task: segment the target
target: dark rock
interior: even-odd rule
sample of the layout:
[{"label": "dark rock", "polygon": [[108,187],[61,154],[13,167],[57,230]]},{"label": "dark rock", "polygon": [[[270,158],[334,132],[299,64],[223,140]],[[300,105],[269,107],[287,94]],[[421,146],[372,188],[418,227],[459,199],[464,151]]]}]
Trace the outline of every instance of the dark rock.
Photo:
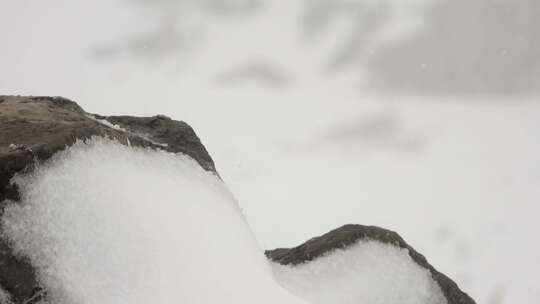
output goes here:
[{"label": "dark rock", "polygon": [[176,121],[164,115],[159,115],[150,117],[114,116],[105,117],[106,120],[143,137],[152,139],[152,141],[161,143],[164,150],[177,153],[180,152],[191,156],[197,160],[202,167],[209,171],[216,172],[213,161],[191,127],[187,123],[180,121]]},{"label": "dark rock", "polygon": [[[70,146],[78,140],[86,140],[94,136],[113,138],[124,144],[142,147],[149,147],[175,153],[183,153],[193,158],[206,170],[217,174],[213,161],[191,127],[184,122],[176,121],[161,115],[151,117],[105,116],[89,114],[73,101],[60,97],[48,97],[0,96],[0,217],[6,205],[21,200],[17,184],[11,182],[12,177],[17,173],[32,170],[35,163],[46,160],[55,153]],[[0,230],[0,285],[11,297],[13,303],[37,303],[45,294],[38,283],[34,269],[25,258],[15,254]]]},{"label": "dark rock", "polygon": [[[106,116],[88,114],[74,102],[61,97],[34,97],[0,96],[3,101],[0,105],[0,127],[0,203],[7,198],[17,200],[16,190],[8,183],[14,174],[22,170],[33,163],[34,159],[40,161],[48,159],[55,153],[71,145],[77,140],[86,140],[93,136],[100,136],[114,138],[122,143],[145,147],[150,147],[176,153],[184,153],[195,159],[205,170],[216,173],[213,161],[191,127],[184,122],[176,121],[161,115],[152,117]],[[112,124],[119,125],[117,129]]]},{"label": "dark rock", "polygon": [[433,278],[439,285],[449,304],[475,304],[475,301],[467,294],[459,289],[456,283],[429,264],[426,258],[409,245],[395,232],[374,226],[352,225],[346,225],[331,231],[321,236],[313,238],[301,245],[290,249],[282,248],[265,251],[266,256],[271,260],[282,265],[296,265],[304,263],[308,263],[336,249],[345,249],[350,246],[361,240],[374,240],[407,249],[410,256],[419,266],[429,270]]}]

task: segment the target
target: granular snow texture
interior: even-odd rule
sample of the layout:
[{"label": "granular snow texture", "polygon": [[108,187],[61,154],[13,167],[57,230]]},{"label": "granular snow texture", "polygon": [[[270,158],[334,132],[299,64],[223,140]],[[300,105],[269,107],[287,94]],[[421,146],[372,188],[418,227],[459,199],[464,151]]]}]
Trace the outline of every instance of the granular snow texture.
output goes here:
[{"label": "granular snow texture", "polygon": [[[1,223],[4,232],[18,254],[28,257],[37,270],[40,283],[47,292],[46,303],[54,304],[221,303],[306,303],[302,298],[314,303],[413,304],[442,304],[446,302],[438,286],[427,271],[412,261],[406,250],[372,241],[359,243],[346,250],[335,251],[312,262],[291,268],[273,264],[273,272],[257,243],[235,199],[218,177],[202,169],[198,163],[185,155],[125,146],[109,139],[95,138],[86,143],[78,142],[70,148],[58,153],[31,173],[14,177],[21,188],[21,204],[12,203],[6,208]],[[7,297],[0,292],[0,303],[8,302]]]},{"label": "granular snow texture", "polygon": [[48,162],[29,175],[15,177],[21,187],[22,205],[13,204],[5,210],[2,222],[5,232],[15,246],[16,251],[28,257],[37,268],[40,282],[48,292],[48,300],[51,304],[190,303],[303,303],[274,282],[271,271],[232,195],[217,177],[205,171],[193,160],[183,155],[127,147],[107,139],[95,139],[87,144],[78,141],[72,148],[57,154]]}]

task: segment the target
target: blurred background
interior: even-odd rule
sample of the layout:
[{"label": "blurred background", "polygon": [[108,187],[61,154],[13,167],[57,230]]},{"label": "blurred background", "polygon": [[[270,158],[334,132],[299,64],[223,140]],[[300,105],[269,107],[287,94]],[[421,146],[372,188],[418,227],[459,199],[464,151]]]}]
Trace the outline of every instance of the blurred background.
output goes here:
[{"label": "blurred background", "polygon": [[373,224],[397,231],[438,269],[451,277],[479,303],[540,303],[540,245],[538,241],[540,201],[540,3],[536,0],[135,0],[104,0],[84,1],[62,0],[0,0],[0,94],[59,95],[75,100],[87,111],[103,114],[152,115],[159,113],[191,123],[211,154],[222,177],[234,193],[263,248],[292,246],[347,223]]}]

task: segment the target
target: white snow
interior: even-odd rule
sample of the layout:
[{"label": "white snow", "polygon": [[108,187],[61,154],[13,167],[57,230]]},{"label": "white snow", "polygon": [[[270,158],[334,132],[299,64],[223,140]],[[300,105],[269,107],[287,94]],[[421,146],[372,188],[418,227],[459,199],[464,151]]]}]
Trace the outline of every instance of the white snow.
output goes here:
[{"label": "white snow", "polygon": [[[116,124],[114,124],[104,119],[99,119],[92,115],[88,114],[87,117],[97,122],[110,128],[140,137],[149,142],[155,145],[163,147],[168,147],[168,143],[160,143],[153,140],[152,140],[150,136],[146,134],[136,132],[132,132],[127,130]],[[131,144],[128,137],[127,139],[128,145],[132,145]]]},{"label": "white snow", "polygon": [[0,287],[0,303],[3,304],[10,304],[12,303],[10,298],[8,294],[3,290],[1,286]]},{"label": "white snow", "polygon": [[51,293],[50,302],[55,304],[74,303],[88,304],[153,303],[304,303],[276,284],[267,263],[233,197],[218,178],[202,169],[195,161],[185,156],[156,151],[126,147],[107,139],[93,139],[89,144],[77,143],[71,148],[55,155],[53,159],[30,175],[15,177],[21,186],[22,204],[7,207],[2,222],[6,235],[13,241],[18,252],[27,256],[37,268],[40,281]]},{"label": "white snow", "polygon": [[24,145],[17,144],[11,143],[8,147],[10,148],[8,149],[15,150],[24,148]]},{"label": "white snow", "polygon": [[308,300],[312,303],[325,304],[389,303],[412,304],[443,304],[447,302],[439,286],[432,278],[428,270],[421,267],[410,258],[408,250],[391,245],[372,240],[368,241],[361,241],[345,250],[336,250],[311,262],[294,266],[283,266],[274,262],[273,269],[277,279],[283,286],[292,292]]},{"label": "white snow", "polygon": [[128,131],[118,125],[114,124],[110,122],[105,119],[99,119],[94,116],[90,114],[87,114],[86,116],[91,119],[103,125],[116,130],[126,132]]},{"label": "white snow", "polygon": [[149,136],[145,134],[139,133],[130,132],[130,133],[140,137],[150,142],[155,145],[163,147],[168,147],[168,144],[166,143],[160,143],[153,140]]},{"label": "white snow", "polygon": [[[406,250],[372,241],[359,243],[347,250],[335,251],[308,264],[292,268],[278,265],[269,266],[235,200],[219,178],[203,170],[193,159],[184,155],[124,146],[110,139],[94,138],[86,144],[78,142],[72,147],[59,153],[31,174],[16,176],[15,181],[21,185],[22,203],[7,206],[1,223],[7,237],[12,240],[17,253],[28,257],[37,268],[40,282],[50,293],[49,304],[194,303],[267,303],[302,304],[305,298],[312,303],[417,304],[441,304],[445,302],[440,290],[427,271],[412,261]],[[275,281],[274,273],[282,287]]]}]

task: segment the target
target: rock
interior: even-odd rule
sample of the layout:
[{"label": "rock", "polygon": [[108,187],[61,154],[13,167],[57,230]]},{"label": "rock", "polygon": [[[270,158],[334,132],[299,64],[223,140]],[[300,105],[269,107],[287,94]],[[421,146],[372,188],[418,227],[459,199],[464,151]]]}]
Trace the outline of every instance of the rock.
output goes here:
[{"label": "rock", "polygon": [[[113,116],[94,115],[86,112],[73,101],[60,97],[0,96],[0,217],[7,203],[14,203],[20,200],[18,186],[10,181],[17,172],[31,171],[35,163],[46,160],[55,153],[71,145],[78,140],[86,140],[94,136],[114,138],[123,144],[164,150],[169,152],[186,154],[193,158],[206,170],[217,174],[213,161],[191,127],[184,122],[174,120],[162,115],[149,117]],[[38,284],[34,269],[24,257],[17,256],[12,250],[8,241],[2,237],[2,231],[0,231],[0,287],[9,294],[13,303],[38,303],[44,293]]]},{"label": "rock", "polygon": [[206,170],[216,173],[213,161],[191,127],[184,122],[174,120],[162,115],[150,117],[108,116],[95,115],[87,113],[74,102],[61,97],[36,97],[0,96],[0,202],[6,199],[18,200],[16,185],[10,185],[9,181],[14,173],[21,171],[33,163],[34,159],[42,161],[47,159],[56,152],[69,146],[77,140],[86,140],[93,136],[102,136],[116,139],[125,144],[160,149],[175,153],[181,152],[192,157]]},{"label": "rock", "polygon": [[296,265],[304,263],[308,263],[336,249],[345,249],[354,244],[360,240],[373,240],[407,249],[410,256],[419,266],[429,270],[433,278],[439,285],[446,299],[448,304],[475,304],[475,301],[467,294],[459,289],[456,283],[429,264],[426,258],[409,245],[395,232],[374,226],[352,225],[345,225],[321,236],[313,238],[299,246],[290,249],[280,248],[264,252],[268,258],[274,262],[284,265]]}]

